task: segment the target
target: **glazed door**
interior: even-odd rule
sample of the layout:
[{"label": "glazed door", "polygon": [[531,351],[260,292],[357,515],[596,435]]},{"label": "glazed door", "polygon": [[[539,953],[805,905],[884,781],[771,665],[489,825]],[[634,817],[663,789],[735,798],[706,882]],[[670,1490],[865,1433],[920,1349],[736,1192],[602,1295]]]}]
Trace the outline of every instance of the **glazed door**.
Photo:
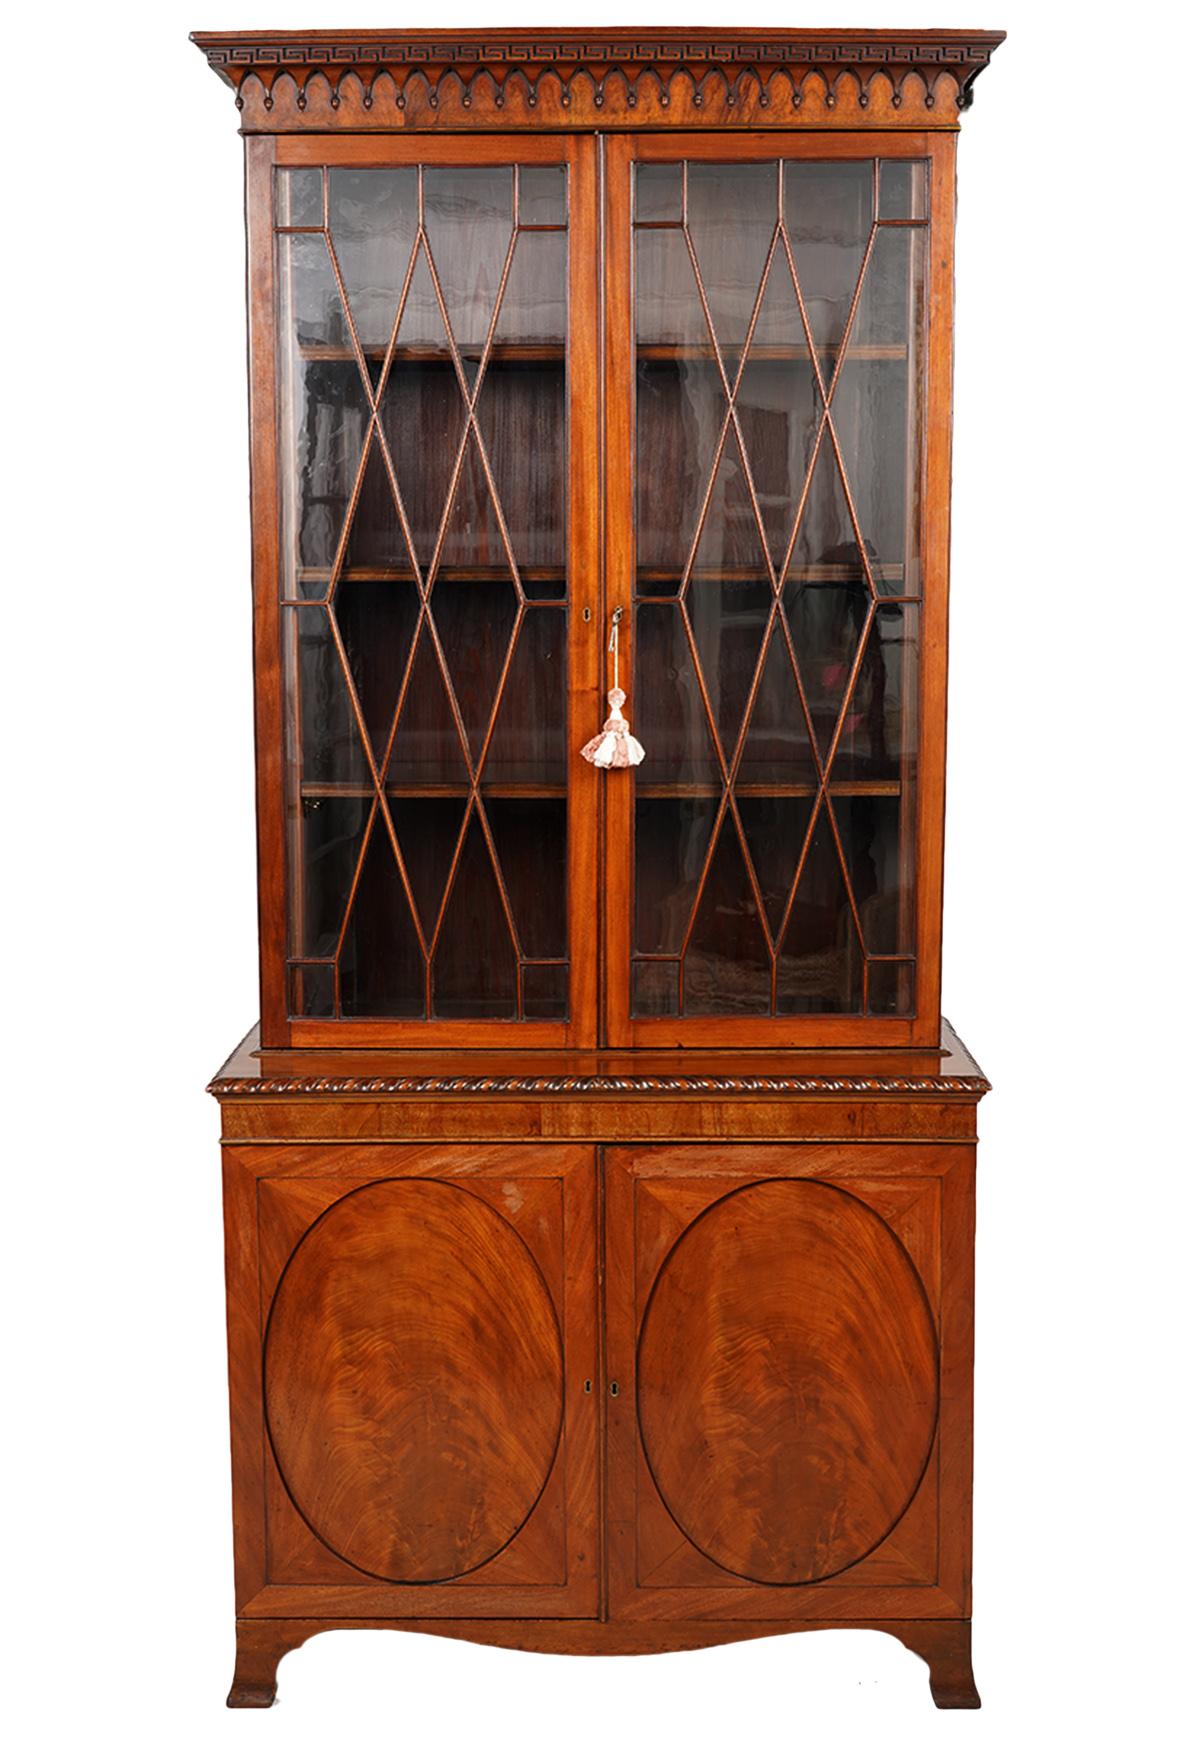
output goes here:
[{"label": "glazed door", "polygon": [[921,135],[797,136],[641,136],[607,142],[607,608],[624,610],[633,730],[647,751],[640,768],[606,779],[609,922],[606,953],[608,1041],[613,1044],[805,1044],[819,1019],[823,1042],[937,1043],[946,572],[952,142]]},{"label": "glazed door", "polygon": [[607,1546],[610,1612],[616,1618],[949,1617],[968,1608],[966,1545],[970,1460],[970,1315],[973,1152],[964,1146],[671,1146],[606,1152],[606,1296],[608,1364]]},{"label": "glazed door", "polygon": [[264,1035],[270,1044],[583,1046],[596,1040],[597,784],[572,751],[594,728],[598,705],[592,620],[597,604],[596,182],[591,141],[318,137],[250,141],[250,189],[263,926]]},{"label": "glazed door", "polygon": [[250,1616],[595,1616],[597,1612],[597,1338],[595,1160],[592,1148],[553,1146],[337,1146],[226,1149],[231,1382],[239,1613]]}]

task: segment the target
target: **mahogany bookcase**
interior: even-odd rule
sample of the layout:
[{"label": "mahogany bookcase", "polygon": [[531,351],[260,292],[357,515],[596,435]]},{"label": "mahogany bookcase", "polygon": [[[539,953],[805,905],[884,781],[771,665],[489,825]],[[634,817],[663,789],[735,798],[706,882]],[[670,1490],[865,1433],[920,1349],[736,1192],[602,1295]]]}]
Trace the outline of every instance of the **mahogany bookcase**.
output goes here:
[{"label": "mahogany bookcase", "polygon": [[[613,32],[199,33],[193,38],[235,95],[245,138],[261,993],[261,1019],[216,1078],[224,1153],[238,1650],[231,1705],[270,1705],[282,1654],[329,1627],[414,1628],[538,1651],[641,1653],[831,1626],[883,1629],[927,1659],[938,1705],[977,1705],[969,1655],[974,1111],[988,1084],[940,1014],[955,146],[960,117],[999,32]],[[581,757],[618,687],[645,760],[605,769]]]}]

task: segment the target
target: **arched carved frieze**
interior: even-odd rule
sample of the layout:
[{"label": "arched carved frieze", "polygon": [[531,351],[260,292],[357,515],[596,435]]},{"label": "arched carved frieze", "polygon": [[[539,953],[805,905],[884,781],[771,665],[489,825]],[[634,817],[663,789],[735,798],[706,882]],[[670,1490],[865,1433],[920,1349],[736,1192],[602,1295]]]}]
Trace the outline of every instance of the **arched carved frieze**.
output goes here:
[{"label": "arched carved frieze", "polygon": [[954,127],[1002,34],[977,32],[731,34],[710,40],[670,33],[648,40],[616,31],[599,40],[579,33],[545,41],[530,33],[478,36],[431,32],[358,39],[344,34],[197,33],[194,38],[216,72],[235,89],[244,132],[416,129],[715,127]]}]

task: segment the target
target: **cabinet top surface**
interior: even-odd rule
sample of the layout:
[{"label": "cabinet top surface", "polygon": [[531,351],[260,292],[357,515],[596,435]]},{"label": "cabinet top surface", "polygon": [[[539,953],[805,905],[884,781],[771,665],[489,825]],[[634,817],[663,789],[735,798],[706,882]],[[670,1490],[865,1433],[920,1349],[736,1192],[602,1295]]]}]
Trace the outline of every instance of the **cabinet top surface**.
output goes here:
[{"label": "cabinet top surface", "polygon": [[705,126],[880,127],[953,127],[971,98],[971,86],[1005,33],[980,30],[692,30],[650,27],[589,30],[385,30],[194,32],[192,38],[220,77],[236,90],[244,132],[351,130]]},{"label": "cabinet top surface", "polygon": [[582,1095],[623,1093],[816,1094],[956,1095],[978,1100],[991,1086],[950,1024],[944,1020],[939,1049],[869,1049],[793,1048],[753,1050],[587,1050],[531,1052],[405,1050],[261,1049],[256,1024],[208,1086],[219,1097],[270,1094],[451,1094],[494,1093]]}]

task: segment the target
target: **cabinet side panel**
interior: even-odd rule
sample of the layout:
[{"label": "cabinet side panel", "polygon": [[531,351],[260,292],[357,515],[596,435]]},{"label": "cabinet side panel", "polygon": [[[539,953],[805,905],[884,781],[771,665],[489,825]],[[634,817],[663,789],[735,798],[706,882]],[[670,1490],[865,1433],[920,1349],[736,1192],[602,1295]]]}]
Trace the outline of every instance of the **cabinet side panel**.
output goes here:
[{"label": "cabinet side panel", "polygon": [[272,216],[272,175],[275,153],[275,140],[265,136],[246,140],[246,214],[248,345],[257,804],[261,1015],[263,1045],[283,1045],[287,1040],[285,971],[286,941],[285,840],[282,705],[278,610],[278,564],[279,560],[275,297]]},{"label": "cabinet side panel", "polygon": [[973,1460],[975,1156],[969,1151],[958,1159],[943,1178],[942,1382],[939,1485],[941,1500],[941,1526],[939,1538],[939,1585],[955,1596],[963,1614],[970,1617],[972,1605],[971,1578]]},{"label": "cabinet side panel", "polygon": [[262,1428],[261,1324],[258,1281],[257,1179],[230,1148],[223,1150],[223,1168],[228,1364],[230,1404],[236,1608],[240,1611],[263,1588],[266,1578],[264,1451]]},{"label": "cabinet side panel", "polygon": [[953,263],[955,208],[955,137],[930,137],[930,213],[928,409],[921,537],[927,581],[923,617],[918,761],[922,785],[917,848],[917,1045],[933,1044],[940,1028],[941,932],[944,839],[953,341]]}]

